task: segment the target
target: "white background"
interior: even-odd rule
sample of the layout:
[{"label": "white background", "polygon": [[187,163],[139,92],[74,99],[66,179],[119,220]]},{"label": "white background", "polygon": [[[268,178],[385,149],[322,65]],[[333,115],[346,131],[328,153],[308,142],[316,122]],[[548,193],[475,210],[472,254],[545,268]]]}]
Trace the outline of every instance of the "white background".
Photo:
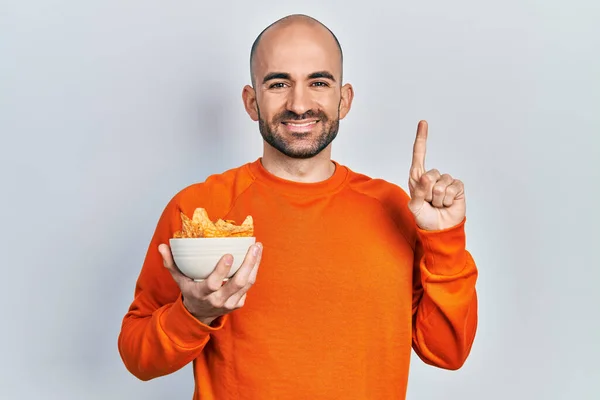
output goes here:
[{"label": "white background", "polygon": [[414,357],[409,384],[409,399],[511,399],[576,400],[600,398],[599,226],[600,172],[600,10],[595,1],[376,1],[362,2],[304,1],[294,6],[281,1],[71,1],[13,0],[0,4],[0,123],[2,256],[0,354],[0,399],[191,399],[193,380],[190,367],[163,378],[141,383],[126,371],[118,355],[117,341],[121,320],[132,299],[135,282],[159,214],[171,196],[186,185],[260,157],[262,146],[257,126],[246,116],[241,99],[242,86],[249,82],[248,57],[253,39],[265,26],[288,13],[306,13],[323,21],[338,35],[345,52],[345,79],[355,86],[355,102],[334,143],[334,158],[359,172],[393,181],[405,188],[417,120],[428,119],[431,128],[426,167],[448,172],[466,183],[468,207],[467,244],[479,266],[480,325],[471,356],[462,370],[451,372],[428,367]]}]

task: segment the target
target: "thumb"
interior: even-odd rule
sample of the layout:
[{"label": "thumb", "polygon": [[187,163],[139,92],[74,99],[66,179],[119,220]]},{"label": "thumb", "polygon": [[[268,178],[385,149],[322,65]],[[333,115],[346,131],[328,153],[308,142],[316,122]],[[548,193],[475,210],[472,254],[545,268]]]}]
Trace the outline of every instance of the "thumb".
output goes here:
[{"label": "thumb", "polygon": [[186,276],[181,273],[175,264],[169,246],[165,244],[161,244],[158,246],[158,250],[162,257],[164,266],[171,274],[176,283],[180,286],[184,281],[188,279]]},{"label": "thumb", "polygon": [[408,205],[409,210],[415,214],[419,212],[425,203],[425,199],[427,195],[427,179],[426,175],[422,175],[415,183],[412,191],[412,195]]}]

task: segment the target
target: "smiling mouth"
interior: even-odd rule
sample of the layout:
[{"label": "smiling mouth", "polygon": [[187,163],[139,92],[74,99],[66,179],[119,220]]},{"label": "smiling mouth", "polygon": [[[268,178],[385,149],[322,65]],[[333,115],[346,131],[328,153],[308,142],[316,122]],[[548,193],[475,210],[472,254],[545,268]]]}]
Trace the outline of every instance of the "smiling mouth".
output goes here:
[{"label": "smiling mouth", "polygon": [[294,122],[282,122],[282,124],[292,127],[299,127],[297,128],[309,127],[316,124],[316,123],[320,121],[316,120],[314,121],[304,122],[300,123]]}]

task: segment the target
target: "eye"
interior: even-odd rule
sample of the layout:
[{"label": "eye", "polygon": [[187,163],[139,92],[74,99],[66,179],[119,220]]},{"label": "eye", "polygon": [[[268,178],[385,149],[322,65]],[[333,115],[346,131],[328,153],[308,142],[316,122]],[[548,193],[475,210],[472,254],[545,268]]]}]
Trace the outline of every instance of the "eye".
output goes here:
[{"label": "eye", "polygon": [[272,84],[268,87],[272,89],[281,88],[285,87],[285,83],[281,82],[277,82]]},{"label": "eye", "polygon": [[328,83],[321,81],[320,81],[313,82],[313,85],[319,87],[325,87],[329,86]]}]

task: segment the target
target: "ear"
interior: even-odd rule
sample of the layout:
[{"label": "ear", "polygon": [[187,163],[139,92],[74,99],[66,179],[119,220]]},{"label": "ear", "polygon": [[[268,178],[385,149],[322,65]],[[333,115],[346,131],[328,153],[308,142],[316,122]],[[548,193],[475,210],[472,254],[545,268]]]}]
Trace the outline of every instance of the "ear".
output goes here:
[{"label": "ear", "polygon": [[256,93],[253,87],[249,85],[247,85],[243,88],[242,97],[245,109],[248,114],[253,121],[258,121],[259,117],[258,116],[258,110],[256,97]]},{"label": "ear", "polygon": [[339,107],[339,111],[340,119],[343,119],[348,113],[350,111],[354,95],[353,88],[351,84],[347,83],[341,89],[341,99]]}]

